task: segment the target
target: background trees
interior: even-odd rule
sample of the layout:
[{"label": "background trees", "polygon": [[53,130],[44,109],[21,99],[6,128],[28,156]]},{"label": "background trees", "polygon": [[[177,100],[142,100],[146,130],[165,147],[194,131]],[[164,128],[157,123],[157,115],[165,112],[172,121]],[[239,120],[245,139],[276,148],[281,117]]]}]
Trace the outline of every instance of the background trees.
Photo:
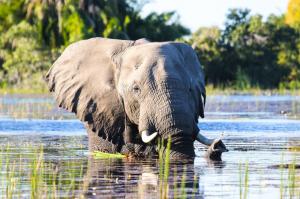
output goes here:
[{"label": "background trees", "polygon": [[141,0],[27,0],[1,0],[0,8],[0,88],[13,87],[24,87],[31,88],[43,86],[42,76],[65,47],[71,43],[79,40],[97,36],[104,37],[135,40],[143,37],[153,41],[181,40],[188,43],[194,47],[204,68],[207,83],[217,87],[233,87],[239,89],[247,89],[251,87],[270,88],[300,88],[300,0],[290,0],[287,12],[284,16],[271,15],[266,21],[259,15],[250,15],[250,11],[246,9],[233,9],[228,12],[226,22],[223,29],[216,27],[202,27],[190,35],[190,31],[179,23],[177,14],[173,12],[158,14],[153,12],[144,18],[140,16],[141,7],[148,1]]},{"label": "background trees", "polygon": [[290,0],[289,2],[287,11],[286,16],[286,23],[294,27],[299,29],[300,27],[300,0]]},{"label": "background trees", "polygon": [[144,1],[108,0],[17,0],[13,1],[9,0],[3,0],[0,4],[0,87],[4,88],[8,86],[25,87],[32,88],[32,85],[42,85],[42,76],[64,48],[71,43],[83,39],[94,37],[104,37],[124,39],[138,39],[144,37],[156,41],[174,40],[190,33],[188,29],[179,24],[175,12],[163,13],[162,14],[152,13],[144,19],[139,15],[140,7]]},{"label": "background trees", "polygon": [[263,88],[276,88],[280,87],[293,88],[300,88],[300,37],[299,30],[285,23],[285,16],[277,16],[271,15],[265,22],[260,15],[256,15],[250,16],[250,11],[233,9],[229,11],[223,31],[217,28],[201,28],[194,34],[188,42],[194,46],[202,62],[206,74],[207,82],[217,86],[232,86],[238,89],[246,89],[253,86]]}]

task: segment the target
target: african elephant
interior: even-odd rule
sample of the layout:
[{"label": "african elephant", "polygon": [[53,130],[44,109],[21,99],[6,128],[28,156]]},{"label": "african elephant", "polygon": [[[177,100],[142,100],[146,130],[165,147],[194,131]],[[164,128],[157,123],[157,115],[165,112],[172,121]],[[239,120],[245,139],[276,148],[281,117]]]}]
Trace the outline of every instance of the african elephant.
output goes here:
[{"label": "african elephant", "polygon": [[89,140],[89,149],[113,153],[118,152],[143,156],[157,154],[157,136],[165,140],[171,135],[171,158],[190,158],[195,156],[193,144],[195,139],[208,146],[217,143],[220,149],[213,151],[222,151],[226,148],[222,141],[215,142],[201,135],[197,125],[199,116],[203,118],[206,95],[204,77],[200,64],[193,49],[186,44],[173,42],[149,42],[144,39],[133,41],[98,38],[94,38],[74,43],[67,47],[50,69],[45,77],[50,90],[54,94],[59,106],[75,113],[87,128]]}]

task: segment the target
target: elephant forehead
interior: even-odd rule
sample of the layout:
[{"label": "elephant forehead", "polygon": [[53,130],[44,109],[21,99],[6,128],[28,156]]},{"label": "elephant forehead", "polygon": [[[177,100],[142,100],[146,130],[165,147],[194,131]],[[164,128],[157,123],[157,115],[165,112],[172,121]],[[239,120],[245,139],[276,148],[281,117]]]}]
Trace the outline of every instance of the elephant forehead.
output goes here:
[{"label": "elephant forehead", "polygon": [[[172,48],[172,46],[167,43],[162,43],[156,42],[158,43],[148,43],[143,45],[135,46],[131,47],[125,51],[123,55],[121,64],[123,69],[134,69],[147,70],[143,72],[146,72],[150,69],[150,73],[153,67],[160,74],[164,73],[164,71],[169,70],[167,66],[179,66],[179,67],[183,64],[182,57],[176,49]],[[171,71],[175,68],[170,68]]]},{"label": "elephant forehead", "polygon": [[132,47],[125,51],[125,52],[122,57],[122,65],[126,65],[125,66],[138,68],[139,66],[140,65],[146,62],[146,63],[151,64],[149,63],[154,62],[161,56],[160,51],[160,49],[158,45],[152,45],[147,44],[143,45],[137,46]]}]

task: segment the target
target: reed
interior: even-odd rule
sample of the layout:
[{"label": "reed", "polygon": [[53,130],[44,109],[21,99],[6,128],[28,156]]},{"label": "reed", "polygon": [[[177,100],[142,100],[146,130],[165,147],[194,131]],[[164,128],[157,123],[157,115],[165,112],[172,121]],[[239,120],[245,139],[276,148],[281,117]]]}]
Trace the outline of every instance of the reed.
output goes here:
[{"label": "reed", "polygon": [[[282,163],[280,166],[280,174],[281,172],[280,179],[280,199],[287,198],[293,199],[296,198],[300,198],[300,185],[299,181],[300,181],[298,173],[297,175],[296,164],[296,155],[293,160],[290,164],[284,164],[284,158],[282,155]],[[287,170],[287,171],[285,170],[286,168]],[[285,175],[283,174],[286,173]]]},{"label": "reed", "polygon": [[246,161],[244,168],[244,170],[242,170],[242,165],[240,162],[239,167],[239,193],[240,199],[247,199],[248,195],[249,185],[249,172],[248,161]]},{"label": "reed", "polygon": [[[1,194],[2,198],[9,198],[7,199],[16,198],[58,198],[62,197],[73,198],[75,197],[75,190],[80,186],[76,183],[76,179],[83,177],[83,169],[81,168],[79,172],[75,169],[74,169],[78,162],[71,160],[65,161],[67,172],[63,172],[58,170],[57,166],[52,163],[45,161],[44,152],[43,147],[31,148],[29,153],[23,156],[21,153],[16,154],[15,150],[8,145],[0,150],[0,166],[2,169],[2,174],[0,175],[1,181]],[[21,190],[29,188],[29,193]]]},{"label": "reed", "polygon": [[[163,138],[160,140],[158,145],[159,151],[159,183],[158,183],[160,188],[159,193],[159,197],[163,199],[165,199],[171,197],[171,190],[169,189],[170,185],[169,178],[170,180],[170,173],[171,161],[170,157],[171,151],[171,138],[169,135],[167,142],[166,147],[165,147]],[[172,176],[174,180],[173,185],[173,198],[178,198],[177,194],[183,199],[188,197],[186,192],[187,172],[187,168],[185,165],[182,174],[180,185],[180,189],[178,191],[177,183],[178,183],[175,179],[179,178],[178,177],[178,172],[176,168],[177,167],[174,167],[173,174],[173,176]],[[195,189],[196,183],[197,183],[195,179],[194,180],[193,190]],[[195,197],[196,191],[193,191],[194,195],[191,197]]]}]

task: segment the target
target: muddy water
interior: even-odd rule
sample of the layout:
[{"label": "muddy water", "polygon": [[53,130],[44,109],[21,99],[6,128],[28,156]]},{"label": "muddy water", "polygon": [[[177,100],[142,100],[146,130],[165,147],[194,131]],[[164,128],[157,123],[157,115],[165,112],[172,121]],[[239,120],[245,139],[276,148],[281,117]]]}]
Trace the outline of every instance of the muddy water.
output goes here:
[{"label": "muddy water", "polygon": [[[206,118],[199,120],[199,125],[203,134],[212,138],[222,137],[230,152],[223,154],[223,162],[212,162],[205,159],[205,148],[198,143],[194,143],[197,156],[193,164],[185,165],[179,162],[170,164],[170,174],[167,188],[169,197],[184,196],[188,198],[239,198],[245,194],[250,198],[280,198],[280,194],[289,198],[290,195],[300,196],[300,170],[296,169],[293,189],[289,188],[291,184],[288,180],[289,170],[287,165],[295,163],[298,168],[300,164],[300,96],[238,96],[212,96],[207,98]],[[0,144],[2,148],[1,157],[5,157],[22,163],[24,172],[13,178],[19,178],[15,188],[18,196],[29,198],[31,193],[30,177],[26,174],[34,149],[43,145],[44,161],[55,168],[57,183],[54,197],[79,196],[90,198],[158,198],[160,194],[159,164],[156,160],[138,161],[118,159],[95,159],[88,155],[86,133],[81,123],[71,114],[57,108],[51,97],[47,96],[14,96],[0,96]],[[0,193],[3,198],[7,196],[7,184],[5,176],[10,172],[2,161],[2,171],[0,175]],[[43,183],[43,186],[52,187],[53,183]],[[21,155],[23,161],[18,161]],[[282,163],[284,168],[279,168]],[[247,175],[248,180],[244,180]]]}]

